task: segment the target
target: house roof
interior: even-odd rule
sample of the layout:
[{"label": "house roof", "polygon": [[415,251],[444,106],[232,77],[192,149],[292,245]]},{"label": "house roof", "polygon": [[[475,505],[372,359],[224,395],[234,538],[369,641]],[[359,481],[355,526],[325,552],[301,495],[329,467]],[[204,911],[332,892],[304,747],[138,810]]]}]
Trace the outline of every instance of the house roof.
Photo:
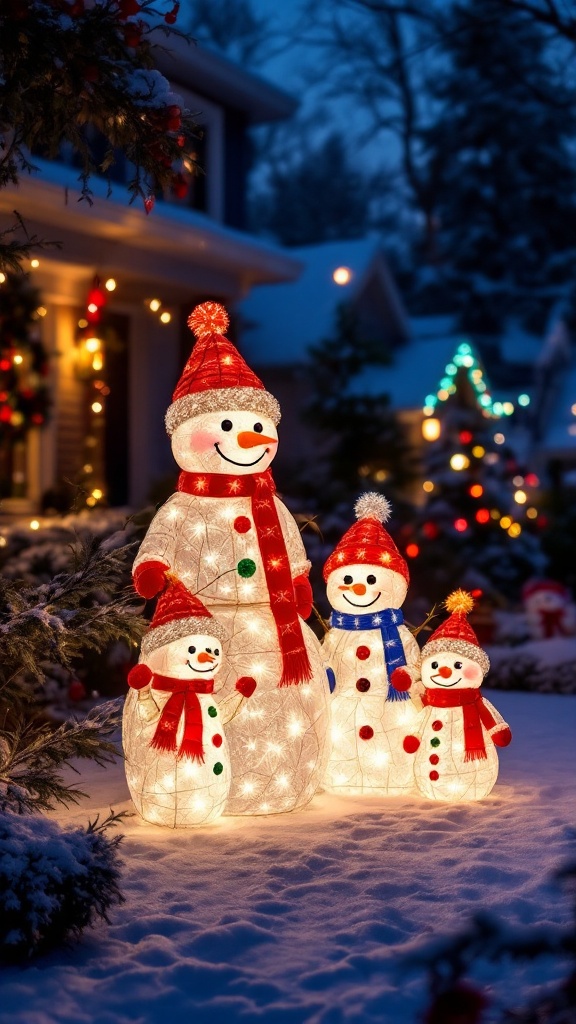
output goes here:
[{"label": "house roof", "polygon": [[188,88],[230,108],[243,111],[251,123],[265,123],[288,118],[293,115],[298,105],[298,100],[261,77],[244,69],[223,55],[188,42],[183,38],[171,37],[169,44],[163,36],[154,57],[159,70],[175,85]]},{"label": "house roof", "polygon": [[[255,365],[288,365],[307,361],[309,346],[331,336],[334,330],[336,311],[339,303],[353,301],[359,297],[369,281],[376,280],[387,303],[390,318],[399,336],[408,336],[408,327],[401,301],[377,239],[368,238],[360,240],[332,242],[290,249],[290,255],[301,262],[303,269],[297,280],[284,284],[255,288],[239,308],[242,324],[242,348],[248,359]],[[334,282],[333,273],[338,268],[347,268],[350,273],[349,281],[342,285]]]},{"label": "house roof", "polygon": [[572,363],[558,378],[559,384],[558,389],[555,393],[548,420],[538,447],[546,452],[548,456],[569,456],[576,461],[576,416],[572,409],[576,410],[576,362]]},{"label": "house roof", "polygon": [[91,180],[94,203],[79,202],[78,171],[58,163],[34,159],[41,175],[24,178],[18,187],[10,186],[0,191],[0,212],[10,213],[16,205],[30,232],[63,241],[64,249],[62,258],[56,250],[49,250],[50,260],[70,259],[71,253],[109,273],[122,272],[125,277],[162,283],[167,297],[172,289],[190,288],[192,267],[195,282],[207,290],[221,288],[223,283],[231,298],[237,298],[255,283],[272,282],[294,278],[301,271],[299,262],[280,248],[237,230],[229,228],[194,210],[159,202],[148,217],[140,204],[129,205],[130,196],[126,188],[115,184],[109,199],[107,182],[96,177]]}]

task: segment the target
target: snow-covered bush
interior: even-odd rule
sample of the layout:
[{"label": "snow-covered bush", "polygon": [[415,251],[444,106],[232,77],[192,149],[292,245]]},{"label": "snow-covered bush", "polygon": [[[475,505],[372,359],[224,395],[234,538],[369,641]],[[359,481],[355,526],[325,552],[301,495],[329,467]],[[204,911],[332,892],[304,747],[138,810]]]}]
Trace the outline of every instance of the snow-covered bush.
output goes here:
[{"label": "snow-covered bush", "polygon": [[576,693],[576,640],[572,638],[554,638],[546,640],[533,641],[514,647],[496,647],[488,649],[491,665],[490,673],[487,678],[487,685],[491,688],[503,690],[520,690],[544,693],[558,693],[571,694]]},{"label": "snow-covered bush", "polygon": [[85,828],[62,829],[55,821],[42,817],[20,816],[9,812],[0,815],[0,959],[11,962],[24,960],[78,938],[84,929],[102,919],[107,921],[109,908],[124,901],[119,888],[120,866],[118,851],[121,836],[107,837],[107,829],[119,820],[112,812],[103,822],[93,821]]}]

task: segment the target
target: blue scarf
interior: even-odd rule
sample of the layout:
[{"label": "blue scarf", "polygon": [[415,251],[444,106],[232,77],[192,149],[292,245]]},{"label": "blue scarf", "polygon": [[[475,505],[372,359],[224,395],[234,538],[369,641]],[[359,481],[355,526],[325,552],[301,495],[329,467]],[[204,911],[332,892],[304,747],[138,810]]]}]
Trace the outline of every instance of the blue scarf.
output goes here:
[{"label": "blue scarf", "polygon": [[331,615],[330,622],[333,628],[352,631],[379,629],[381,634],[384,657],[389,684],[386,700],[393,701],[411,699],[407,691],[399,691],[395,689],[390,681],[394,668],[407,665],[403,647],[398,628],[404,622],[402,610],[398,609],[386,609],[380,612],[357,615],[333,611]]}]

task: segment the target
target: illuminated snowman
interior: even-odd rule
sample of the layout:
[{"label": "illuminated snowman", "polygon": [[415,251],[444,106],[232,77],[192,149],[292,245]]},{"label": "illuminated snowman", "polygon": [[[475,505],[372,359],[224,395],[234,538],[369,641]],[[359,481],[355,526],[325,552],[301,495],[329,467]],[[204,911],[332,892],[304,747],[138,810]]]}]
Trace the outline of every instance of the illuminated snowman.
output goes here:
[{"label": "illuminated snowman", "polygon": [[214,697],[214,680],[222,665],[222,647],[227,635],[201,603],[179,583],[173,581],[160,598],[149,630],[143,639],[140,662],[129,674],[130,690],[126,700],[123,719],[123,738],[126,776],[131,796],[138,813],[149,822],[177,828],[204,825],[221,815],[227,799],[231,781],[230,759],[223,725],[237,712],[243,696],[251,696],[253,681],[237,680],[237,693],[222,706]]},{"label": "illuminated snowman", "polygon": [[480,800],[491,792],[498,776],[498,758],[495,747],[505,747],[511,742],[511,730],[496,710],[480,693],[480,686],[489,668],[489,659],[479,646],[477,638],[466,617],[473,607],[472,596],[459,589],[446,600],[446,607],[451,615],[435,632],[423,648],[421,667],[424,709],[417,734],[407,736],[404,742],[405,750],[415,753],[415,778],[420,793],[429,799],[451,801]]},{"label": "illuminated snowman", "polygon": [[[416,727],[418,709],[405,691],[419,676],[420,653],[417,643],[403,622],[401,607],[406,597],[409,575],[406,563],[383,525],[390,516],[390,503],[379,493],[366,493],[358,500],[355,507],[357,522],[349,529],[327,561],[324,570],[328,599],[332,607],[331,628],[325,637],[323,649],[328,674],[333,686],[332,715],[332,746],[325,779],[326,789],[344,793],[379,795],[406,795],[415,792],[413,759],[402,745],[407,731]],[[391,683],[393,672],[405,686],[402,692]]]},{"label": "illuminated snowman", "polygon": [[321,782],[328,757],[329,699],[319,642],[302,619],[310,615],[312,598],[308,577],[310,567],[296,522],[276,495],[270,466],[277,449],[280,412],[277,402],[224,335],[228,320],[225,310],[214,302],[195,308],[189,322],[198,339],[175,391],[165,419],[175,458],[181,469],[177,493],[173,494],[155,516],[133,567],[136,591],[149,599],[162,588],[166,571],[171,569],[193,593],[200,593],[206,605],[231,636],[223,672],[224,692],[232,692],[237,678],[246,677],[257,682],[256,696],[230,724],[227,731],[232,769],[232,781],[226,814],[264,814],[290,810],[308,803]]}]

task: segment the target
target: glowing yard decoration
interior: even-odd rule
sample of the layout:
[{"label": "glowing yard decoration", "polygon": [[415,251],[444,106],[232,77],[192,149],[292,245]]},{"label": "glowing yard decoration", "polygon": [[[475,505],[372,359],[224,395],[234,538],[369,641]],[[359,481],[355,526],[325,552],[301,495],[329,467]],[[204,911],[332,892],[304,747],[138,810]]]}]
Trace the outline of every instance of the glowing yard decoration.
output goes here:
[{"label": "glowing yard decoration", "polygon": [[394,669],[401,669],[407,686],[418,677],[419,651],[417,643],[404,625],[400,608],[406,596],[409,575],[407,565],[382,524],[390,517],[389,502],[378,493],[368,493],[359,498],[355,508],[358,521],[349,529],[327,561],[324,570],[328,598],[333,610],[330,630],[325,638],[323,650],[329,676],[335,684],[332,708],[332,747],[326,775],[326,787],[337,792],[388,795],[402,795],[415,791],[413,759],[403,748],[403,737],[416,726],[418,713],[407,693],[396,690],[389,681]]},{"label": "glowing yard decoration", "polygon": [[168,568],[202,599],[231,637],[223,672],[225,693],[232,692],[236,678],[249,676],[257,682],[257,694],[227,728],[233,779],[226,814],[252,814],[288,811],[309,801],[320,783],[328,754],[329,697],[318,640],[299,616],[307,617],[311,609],[311,591],[307,576],[310,568],[296,522],[277,498],[269,466],[277,450],[280,407],[224,335],[228,321],[226,311],[215,303],[206,303],[194,309],[189,322],[198,339],[177,386],[166,419],[175,458],[182,470],[177,491],[156,514],[133,567],[135,587],[142,596],[151,597],[161,589]]},{"label": "glowing yard decoration", "polygon": [[446,600],[446,607],[451,615],[435,632],[422,650],[421,680],[425,688],[422,698],[424,709],[417,734],[405,736],[404,745],[406,750],[415,753],[415,776],[418,789],[423,796],[434,800],[461,801],[482,799],[490,793],[497,779],[498,759],[495,746],[506,747],[511,741],[510,729],[496,710],[478,691],[489,668],[488,656],[479,648],[477,637],[465,617],[473,608],[472,596],[459,589]]},{"label": "glowing yard decoration", "polygon": [[231,778],[230,760],[223,726],[237,710],[243,696],[250,696],[255,687],[254,680],[238,680],[236,699],[230,697],[223,708],[214,696],[214,679],[222,665],[222,647],[227,635],[201,603],[179,583],[171,583],[160,597],[150,629],[143,640],[140,662],[129,674],[130,691],[126,701],[123,720],[123,740],[127,781],[135,807],[145,820],[170,827],[188,827],[209,823],[222,813],[229,793]]}]

